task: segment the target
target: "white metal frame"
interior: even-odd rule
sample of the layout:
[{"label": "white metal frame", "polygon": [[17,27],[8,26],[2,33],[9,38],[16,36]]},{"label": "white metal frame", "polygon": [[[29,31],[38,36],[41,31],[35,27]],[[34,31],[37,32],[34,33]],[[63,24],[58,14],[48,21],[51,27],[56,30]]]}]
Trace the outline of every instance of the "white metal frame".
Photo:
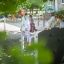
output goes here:
[{"label": "white metal frame", "polygon": [[61,4],[64,4],[64,2],[61,0]]}]

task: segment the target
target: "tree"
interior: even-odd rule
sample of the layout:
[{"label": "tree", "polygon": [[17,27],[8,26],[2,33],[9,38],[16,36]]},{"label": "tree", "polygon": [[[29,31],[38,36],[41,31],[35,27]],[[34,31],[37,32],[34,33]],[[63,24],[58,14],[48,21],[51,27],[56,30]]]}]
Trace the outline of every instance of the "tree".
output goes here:
[{"label": "tree", "polygon": [[8,0],[0,0],[0,12],[9,13],[13,13],[17,10],[17,6],[21,3],[27,0],[10,0],[12,1]]},{"label": "tree", "polygon": [[[43,2],[44,3],[46,3],[42,1],[44,0],[36,0],[38,1],[34,0],[26,0],[24,3],[23,2],[21,6],[25,8],[30,10],[30,13],[32,11],[33,13],[33,9],[42,9]],[[36,3],[37,3],[37,4],[36,5]]]}]

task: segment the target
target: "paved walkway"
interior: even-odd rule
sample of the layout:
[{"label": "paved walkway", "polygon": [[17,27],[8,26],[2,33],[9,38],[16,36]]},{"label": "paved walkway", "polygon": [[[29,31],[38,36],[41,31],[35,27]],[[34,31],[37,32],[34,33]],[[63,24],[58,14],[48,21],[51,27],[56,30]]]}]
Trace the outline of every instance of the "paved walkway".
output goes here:
[{"label": "paved walkway", "polygon": [[19,32],[20,32],[20,28],[18,27],[7,23],[1,22],[0,25],[0,31],[4,31],[4,30],[8,31]]}]

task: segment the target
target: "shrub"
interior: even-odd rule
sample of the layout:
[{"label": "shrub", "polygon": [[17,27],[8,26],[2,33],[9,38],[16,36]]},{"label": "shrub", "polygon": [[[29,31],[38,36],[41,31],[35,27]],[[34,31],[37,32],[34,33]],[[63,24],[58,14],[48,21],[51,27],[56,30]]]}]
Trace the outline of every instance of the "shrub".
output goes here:
[{"label": "shrub", "polygon": [[54,12],[55,17],[60,19],[63,20],[64,20],[64,10],[59,10],[61,11]]}]

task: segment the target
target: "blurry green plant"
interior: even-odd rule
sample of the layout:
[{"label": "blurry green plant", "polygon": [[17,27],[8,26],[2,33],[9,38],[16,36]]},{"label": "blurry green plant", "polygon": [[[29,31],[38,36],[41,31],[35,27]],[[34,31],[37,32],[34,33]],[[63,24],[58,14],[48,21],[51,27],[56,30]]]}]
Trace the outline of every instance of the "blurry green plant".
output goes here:
[{"label": "blurry green plant", "polygon": [[1,58],[3,54],[3,50],[1,46],[0,47],[0,61],[1,59]]},{"label": "blurry green plant", "polygon": [[19,4],[23,4],[21,3],[27,0],[10,0],[12,1],[8,0],[0,0],[0,12],[3,12],[4,14],[9,13],[15,13],[17,9],[17,7]]},{"label": "blurry green plant", "polygon": [[0,31],[0,41],[4,41],[6,38],[7,37],[6,32],[2,31],[1,33]]},{"label": "blurry green plant", "polygon": [[6,43],[7,35],[5,31],[1,31],[0,34],[0,46],[3,47],[7,44]]},{"label": "blurry green plant", "polygon": [[[21,50],[21,48],[18,46],[17,45],[12,46],[11,48],[8,49],[7,53],[4,52],[2,53],[2,51],[0,50],[1,51],[1,56],[3,53],[2,60],[1,61],[2,63],[4,63],[4,64],[35,64],[35,62],[38,62],[38,64],[51,64],[52,61],[53,59],[53,56],[50,50],[47,49],[43,47],[41,47],[41,45],[37,45],[36,48],[38,48],[38,49],[36,49],[30,52],[29,50],[25,52]],[[37,59],[35,55],[37,54],[37,52],[38,52]],[[37,47],[37,46],[39,46]],[[38,51],[36,52],[36,51]],[[35,46],[35,45],[34,45]],[[35,48],[35,47],[34,47]],[[38,47],[39,47],[39,48]]]},{"label": "blurry green plant", "polygon": [[[1,47],[0,45],[1,48],[0,49],[0,64],[3,64],[1,63],[6,64],[37,64],[35,63],[42,64],[51,64],[53,60],[53,55],[51,51],[45,47],[45,44],[42,44],[40,41],[39,43],[35,43],[34,45],[34,42],[31,46],[27,46],[25,50],[22,50],[20,46],[21,45],[17,45],[20,44],[20,43],[12,45],[12,46],[7,49],[6,48],[6,52],[5,49],[4,51],[5,47]],[[6,36],[5,34],[7,33],[5,32],[2,33],[1,31],[1,40],[5,39],[3,40],[5,40]],[[43,43],[46,43],[45,39],[44,41],[43,39]],[[3,42],[6,44],[5,41]]]},{"label": "blurry green plant", "polygon": [[[35,53],[32,54],[37,54],[37,60],[38,64],[52,64],[53,60],[53,55],[51,51],[44,46],[44,44],[41,43],[41,42],[37,44],[33,44],[33,45],[28,47],[27,49],[30,53],[30,51],[35,52]],[[36,60],[35,57],[34,55],[34,60]],[[43,43],[45,43],[44,41]]]}]

